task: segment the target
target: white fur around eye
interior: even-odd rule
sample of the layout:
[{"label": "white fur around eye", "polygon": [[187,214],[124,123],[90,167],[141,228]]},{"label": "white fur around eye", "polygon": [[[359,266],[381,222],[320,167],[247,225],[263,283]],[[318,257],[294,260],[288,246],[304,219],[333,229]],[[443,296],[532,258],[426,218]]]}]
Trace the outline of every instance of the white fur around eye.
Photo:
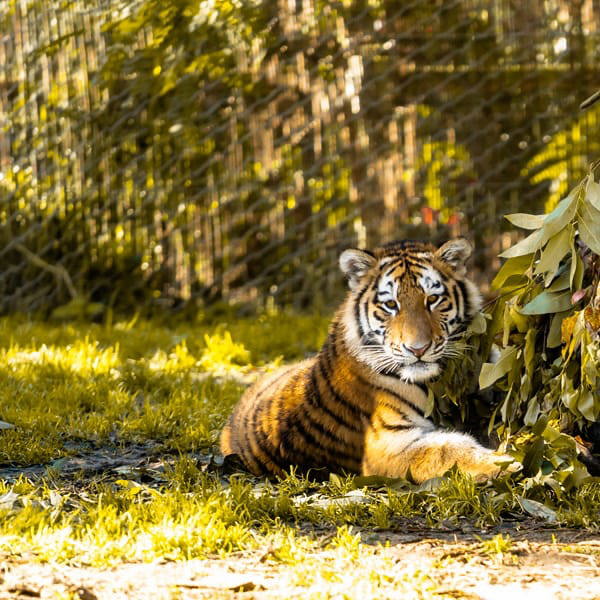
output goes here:
[{"label": "white fur around eye", "polygon": [[441,295],[445,290],[443,283],[442,283],[440,275],[434,269],[428,269],[422,276],[419,281],[419,283],[426,294],[431,295]]}]

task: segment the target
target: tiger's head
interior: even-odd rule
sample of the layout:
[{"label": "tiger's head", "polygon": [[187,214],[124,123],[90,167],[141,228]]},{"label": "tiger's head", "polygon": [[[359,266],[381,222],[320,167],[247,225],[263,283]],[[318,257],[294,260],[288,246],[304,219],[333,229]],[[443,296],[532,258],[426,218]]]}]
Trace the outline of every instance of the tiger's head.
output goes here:
[{"label": "tiger's head", "polygon": [[350,249],[340,255],[340,267],[348,280],[350,292],[342,310],[345,340],[350,350],[358,360],[378,373],[397,377],[408,382],[428,381],[440,373],[442,359],[457,355],[456,342],[480,308],[481,298],[475,284],[466,278],[465,262],[471,254],[473,248],[465,239],[459,238],[447,242],[438,248],[430,244],[412,241],[393,242],[373,251]]}]

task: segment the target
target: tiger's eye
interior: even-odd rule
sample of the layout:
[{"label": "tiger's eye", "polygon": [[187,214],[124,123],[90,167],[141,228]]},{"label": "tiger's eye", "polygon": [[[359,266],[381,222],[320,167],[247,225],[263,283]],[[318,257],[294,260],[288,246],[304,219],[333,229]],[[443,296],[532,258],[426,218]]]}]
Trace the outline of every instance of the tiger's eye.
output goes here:
[{"label": "tiger's eye", "polygon": [[428,305],[432,305],[433,304],[437,301],[439,297],[436,295],[428,295],[426,298],[426,302]]},{"label": "tiger's eye", "polygon": [[392,300],[389,300],[384,303],[384,304],[387,308],[392,309],[396,309],[397,307],[396,301]]}]

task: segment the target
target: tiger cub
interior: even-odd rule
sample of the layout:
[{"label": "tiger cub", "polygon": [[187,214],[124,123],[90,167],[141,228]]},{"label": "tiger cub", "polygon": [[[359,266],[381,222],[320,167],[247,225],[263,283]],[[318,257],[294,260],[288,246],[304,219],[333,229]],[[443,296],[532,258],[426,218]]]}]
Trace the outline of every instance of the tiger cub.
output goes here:
[{"label": "tiger cub", "polygon": [[424,383],[440,374],[444,358],[456,354],[455,343],[480,307],[480,295],[473,282],[466,278],[465,262],[473,250],[465,239],[454,239],[437,248],[430,244],[411,241],[394,242],[371,251],[350,249],[341,253],[340,266],[348,281],[350,290],[332,321],[326,342],[316,357],[284,367],[262,378],[247,390],[235,408],[221,435],[221,450],[224,455],[237,454],[253,474],[281,475],[293,464],[303,469],[314,468],[392,477],[411,476],[417,483],[442,474],[455,465],[480,480],[495,476],[501,470],[498,463],[511,459],[488,450],[467,434],[439,430],[425,416],[427,395]]}]

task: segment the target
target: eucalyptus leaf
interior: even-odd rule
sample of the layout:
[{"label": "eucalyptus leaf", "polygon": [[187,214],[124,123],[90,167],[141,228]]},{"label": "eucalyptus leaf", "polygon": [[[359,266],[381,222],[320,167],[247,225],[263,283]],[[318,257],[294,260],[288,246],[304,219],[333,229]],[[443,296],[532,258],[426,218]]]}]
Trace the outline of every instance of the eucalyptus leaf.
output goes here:
[{"label": "eucalyptus leaf", "polygon": [[482,313],[477,313],[474,317],[469,327],[470,331],[476,334],[481,334],[485,333],[487,326],[487,321]]},{"label": "eucalyptus leaf", "polygon": [[527,373],[532,376],[534,369],[535,365],[534,361],[536,354],[536,349],[535,344],[536,336],[537,332],[535,328],[530,328],[527,332],[525,338],[524,363]]},{"label": "eucalyptus leaf", "polygon": [[543,504],[539,502],[519,496],[518,501],[525,512],[536,518],[550,522],[554,522],[558,519],[555,511]]},{"label": "eucalyptus leaf", "polygon": [[579,411],[588,421],[595,422],[598,416],[600,409],[600,398],[594,398],[594,394],[589,389],[581,390],[577,404],[577,408]]},{"label": "eucalyptus leaf", "polygon": [[499,255],[501,258],[511,258],[530,254],[538,250],[543,245],[543,230],[539,229],[524,239],[509,248]]},{"label": "eucalyptus leaf", "polygon": [[571,289],[580,289],[583,281],[584,267],[583,262],[575,244],[574,238],[571,242],[571,254],[570,277],[570,285]]},{"label": "eucalyptus leaf", "polygon": [[572,221],[577,211],[579,194],[579,185],[564,199],[558,203],[554,210],[546,217],[543,228],[539,230],[542,233],[541,238],[542,244],[546,243],[549,239],[563,229],[566,225]]},{"label": "eucalyptus leaf", "polygon": [[537,436],[542,435],[548,423],[548,415],[541,415],[535,424],[532,428],[532,433]]},{"label": "eucalyptus leaf", "polygon": [[570,313],[570,311],[562,311],[553,315],[546,341],[546,346],[549,348],[554,348],[560,346],[562,342],[562,324],[564,320]]},{"label": "eucalyptus leaf", "polygon": [[528,449],[523,460],[523,465],[524,473],[529,476],[535,475],[540,469],[543,459],[546,445],[544,439],[538,436]]},{"label": "eucalyptus leaf", "polygon": [[505,218],[514,225],[521,228],[528,229],[538,229],[542,226],[547,215],[544,214],[540,215],[534,215],[523,213],[515,213],[513,214],[505,215]]},{"label": "eucalyptus leaf", "polygon": [[548,291],[557,292],[565,290],[570,288],[571,281],[571,277],[570,268],[571,266],[569,262],[564,268],[559,269],[557,275],[553,280],[548,288]]},{"label": "eucalyptus leaf", "polygon": [[542,252],[539,261],[536,265],[535,270],[535,274],[546,274],[545,279],[545,285],[548,286],[556,274],[558,270],[561,261],[567,254],[570,250],[571,246],[571,240],[574,234],[572,226],[567,226],[549,240]]},{"label": "eucalyptus leaf", "polygon": [[568,309],[572,306],[571,299],[571,295],[569,291],[555,293],[547,291],[543,291],[533,299],[520,310],[521,314],[528,315],[537,315],[553,313],[564,311]]},{"label": "eucalyptus leaf", "polygon": [[521,275],[515,274],[516,275],[511,275],[504,281],[500,287],[495,289],[501,289],[503,293],[514,292],[520,289],[525,287],[529,281],[527,276],[522,274]]},{"label": "eucalyptus leaf", "polygon": [[580,236],[584,243],[596,254],[600,255],[600,211],[593,207],[590,203],[584,202],[581,206],[579,214],[578,226]]},{"label": "eucalyptus leaf", "polygon": [[529,253],[523,255],[510,258],[504,263],[494,278],[491,284],[494,289],[498,289],[504,286],[511,277],[516,276],[524,277],[525,273],[530,266],[533,260],[533,253]]},{"label": "eucalyptus leaf", "polygon": [[537,422],[540,410],[539,404],[536,398],[533,397],[529,399],[528,406],[526,413],[524,417],[524,423],[529,426],[533,425]]},{"label": "eucalyptus leaf", "polygon": [[589,177],[586,189],[586,201],[597,210],[600,211],[600,184],[594,181],[590,175]]},{"label": "eucalyptus leaf", "polygon": [[512,367],[517,354],[517,348],[513,346],[509,346],[503,349],[497,362],[493,363],[486,363],[482,365],[479,381],[480,388],[483,389],[489,387],[496,381],[505,375]]}]

